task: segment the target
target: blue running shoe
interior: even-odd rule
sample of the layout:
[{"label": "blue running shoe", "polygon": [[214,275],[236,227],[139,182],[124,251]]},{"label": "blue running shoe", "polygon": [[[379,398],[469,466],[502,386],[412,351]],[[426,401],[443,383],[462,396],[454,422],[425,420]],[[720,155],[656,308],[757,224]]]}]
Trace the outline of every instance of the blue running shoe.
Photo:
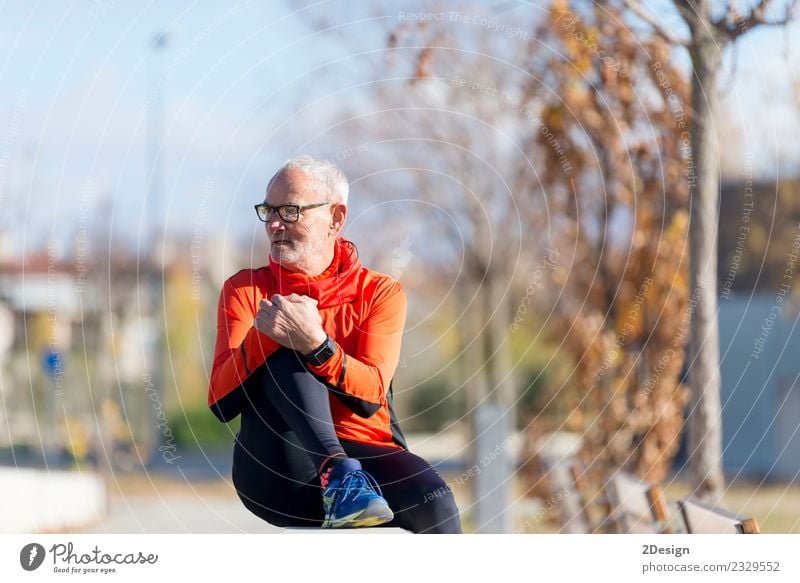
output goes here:
[{"label": "blue running shoe", "polygon": [[375,479],[363,470],[359,461],[353,458],[346,458],[321,475],[321,481],[323,488],[323,502],[325,517],[322,528],[351,528],[376,526],[391,521],[395,515],[382,495],[380,488]]}]

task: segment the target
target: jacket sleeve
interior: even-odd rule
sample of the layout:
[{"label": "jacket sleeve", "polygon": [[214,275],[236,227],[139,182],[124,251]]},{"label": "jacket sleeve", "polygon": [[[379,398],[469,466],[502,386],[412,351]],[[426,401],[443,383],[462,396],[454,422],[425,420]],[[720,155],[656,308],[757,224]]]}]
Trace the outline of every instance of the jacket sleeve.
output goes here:
[{"label": "jacket sleeve", "polygon": [[338,342],[336,354],[321,366],[307,365],[308,369],[332,387],[332,392],[341,398],[354,412],[363,417],[371,417],[386,401],[388,388],[398,366],[407,310],[407,301],[405,291],[399,282],[392,280],[377,292],[367,317],[361,322],[359,340],[354,354],[346,354]]},{"label": "jacket sleeve", "polygon": [[214,414],[223,422],[228,422],[237,416],[248,401],[245,386],[247,380],[265,361],[267,357],[280,347],[276,342],[253,327],[254,314],[252,301],[248,302],[242,290],[236,288],[229,279],[223,286],[218,303],[217,316],[217,331],[213,365],[209,383],[208,404]]}]

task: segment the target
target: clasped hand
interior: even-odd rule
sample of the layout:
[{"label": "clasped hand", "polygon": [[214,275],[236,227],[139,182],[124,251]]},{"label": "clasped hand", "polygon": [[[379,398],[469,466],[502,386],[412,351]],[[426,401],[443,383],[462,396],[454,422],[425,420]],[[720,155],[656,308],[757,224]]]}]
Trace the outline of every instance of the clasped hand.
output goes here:
[{"label": "clasped hand", "polygon": [[325,342],[326,334],[322,325],[322,319],[317,306],[317,300],[307,296],[302,296],[294,293],[287,296],[276,294],[269,299],[262,299],[254,321],[255,328],[281,345],[304,354],[309,354]]}]

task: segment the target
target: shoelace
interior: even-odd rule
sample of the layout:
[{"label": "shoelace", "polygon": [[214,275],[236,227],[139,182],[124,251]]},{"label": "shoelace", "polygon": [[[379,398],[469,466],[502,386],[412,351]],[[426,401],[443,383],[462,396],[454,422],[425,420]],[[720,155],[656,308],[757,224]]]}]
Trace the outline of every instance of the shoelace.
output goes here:
[{"label": "shoelace", "polygon": [[330,476],[332,472],[333,467],[329,467],[320,477],[321,486],[323,489],[327,488],[328,484],[330,480]]},{"label": "shoelace", "polygon": [[364,494],[364,487],[372,488],[378,495],[382,497],[382,493],[380,487],[372,476],[361,470],[356,470],[346,474],[337,490],[345,492],[342,494],[346,499],[352,491],[356,491],[355,499]]}]

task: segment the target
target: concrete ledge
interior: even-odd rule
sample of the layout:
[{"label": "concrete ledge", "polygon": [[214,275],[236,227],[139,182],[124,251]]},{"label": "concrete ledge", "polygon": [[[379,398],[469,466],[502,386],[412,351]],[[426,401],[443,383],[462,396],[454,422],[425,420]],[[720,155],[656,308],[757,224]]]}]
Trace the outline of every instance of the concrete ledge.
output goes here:
[{"label": "concrete ledge", "polygon": [[288,534],[312,534],[316,533],[326,535],[331,534],[412,534],[414,533],[398,527],[382,527],[335,529],[308,527],[293,527],[283,529],[282,532]]},{"label": "concrete ledge", "polygon": [[2,467],[0,473],[0,531],[5,533],[24,532],[63,532],[95,521],[106,513],[107,505],[105,482],[97,474],[62,471],[52,471],[24,468]]}]

